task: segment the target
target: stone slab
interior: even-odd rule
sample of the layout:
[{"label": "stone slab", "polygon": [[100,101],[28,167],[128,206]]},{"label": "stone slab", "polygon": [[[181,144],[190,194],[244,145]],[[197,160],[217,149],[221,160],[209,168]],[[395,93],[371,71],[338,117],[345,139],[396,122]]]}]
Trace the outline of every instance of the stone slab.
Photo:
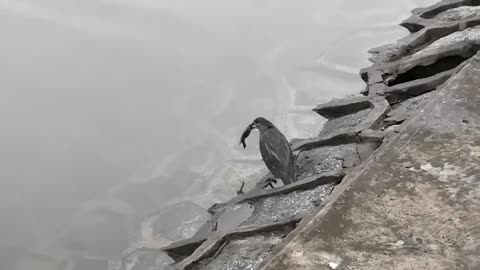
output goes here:
[{"label": "stone slab", "polygon": [[382,64],[396,61],[423,46],[442,37],[463,29],[480,25],[480,16],[477,15],[477,8],[471,6],[478,6],[480,3],[469,0],[444,0],[434,5],[427,7],[413,10],[411,17],[403,21],[400,25],[408,29],[412,34],[394,43],[369,50],[372,56],[369,60],[376,64]]},{"label": "stone slab", "polygon": [[390,125],[398,124],[403,122],[411,117],[417,113],[419,109],[423,107],[436,93],[436,91],[431,91],[416,97],[407,100],[403,102],[398,106],[389,112],[386,119],[384,119],[384,123],[389,126]]},{"label": "stone slab", "polygon": [[354,113],[362,110],[369,109],[371,105],[367,97],[361,96],[352,96],[354,97],[340,98],[334,99],[326,103],[322,104],[316,106],[313,110],[322,116],[328,119],[336,118]]},{"label": "stone slab", "polygon": [[312,189],[318,186],[338,183],[342,180],[346,173],[342,171],[333,171],[335,172],[330,172],[316,175],[306,178],[288,185],[273,189],[267,189],[253,190],[253,191],[236,197],[230,201],[225,203],[216,204],[209,208],[208,211],[213,214],[218,211],[229,205],[238,204],[246,202],[252,202],[269,197],[287,194],[294,191]]},{"label": "stone slab", "polygon": [[257,265],[266,258],[271,251],[272,247],[281,242],[285,234],[282,232],[273,232],[254,235],[247,238],[233,239],[227,242],[227,241],[222,244],[220,253],[215,254],[215,256],[209,257],[194,263],[189,268],[193,270],[210,270],[214,269],[231,270],[254,270]]},{"label": "stone slab", "polygon": [[[166,269],[185,270],[189,270],[198,265],[199,262],[203,262],[204,265],[213,260],[219,255],[223,254],[223,247],[231,241],[237,239],[246,239],[255,236],[263,235],[263,236],[274,233],[277,234],[282,235],[282,238],[289,234],[293,230],[300,219],[295,219],[285,223],[273,223],[260,226],[243,226],[238,228],[235,232],[229,233],[214,233],[205,241],[189,256],[178,263],[170,266]],[[232,259],[231,262],[237,261],[237,259]],[[253,252],[256,250],[249,249]],[[210,269],[216,269],[214,268],[207,268]],[[224,268],[216,268],[220,269]]]},{"label": "stone slab", "polygon": [[283,195],[265,198],[255,203],[253,213],[242,225],[246,226],[249,225],[261,225],[278,222],[287,222],[299,217],[303,217],[312,211],[324,201],[325,201],[334,188],[333,183],[332,184],[319,186],[311,190],[302,190],[293,192]]}]

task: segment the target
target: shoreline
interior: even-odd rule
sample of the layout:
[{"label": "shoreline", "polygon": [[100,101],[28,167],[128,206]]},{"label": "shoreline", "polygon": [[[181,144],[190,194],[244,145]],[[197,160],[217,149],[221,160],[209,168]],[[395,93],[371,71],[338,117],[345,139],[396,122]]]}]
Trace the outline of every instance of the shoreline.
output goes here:
[{"label": "shoreline", "polygon": [[[400,24],[412,33],[394,43],[371,50],[373,65],[360,71],[360,75],[367,85],[361,96],[342,98],[318,105],[313,110],[329,120],[316,138],[291,141],[296,154],[298,182],[284,187],[259,191],[255,189],[224,203],[213,205],[209,210],[211,217],[192,238],[173,243],[161,249],[177,262],[172,269],[377,269],[406,269],[413,266],[423,269],[474,269],[479,266],[480,236],[475,234],[475,224],[479,224],[480,190],[474,178],[480,174],[480,141],[476,140],[480,134],[479,104],[480,93],[475,92],[480,66],[480,11],[472,1],[446,0],[432,6],[413,10],[411,17]],[[459,149],[464,149],[464,155],[454,154]],[[432,225],[438,234],[430,233]]]}]

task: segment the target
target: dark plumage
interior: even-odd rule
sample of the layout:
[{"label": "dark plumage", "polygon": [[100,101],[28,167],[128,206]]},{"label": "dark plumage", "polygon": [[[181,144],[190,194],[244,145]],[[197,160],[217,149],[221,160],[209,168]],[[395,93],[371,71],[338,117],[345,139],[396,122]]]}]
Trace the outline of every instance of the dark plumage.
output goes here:
[{"label": "dark plumage", "polygon": [[[259,146],[262,158],[264,161],[267,167],[274,177],[281,179],[285,185],[292,183],[296,181],[296,177],[294,163],[294,157],[289,143],[283,134],[269,121],[262,117],[257,117],[247,128],[242,135],[241,142],[245,147],[245,139],[249,134],[252,129],[256,128],[260,131]],[[275,182],[274,178],[269,180]],[[271,185],[269,182],[266,186]]]}]

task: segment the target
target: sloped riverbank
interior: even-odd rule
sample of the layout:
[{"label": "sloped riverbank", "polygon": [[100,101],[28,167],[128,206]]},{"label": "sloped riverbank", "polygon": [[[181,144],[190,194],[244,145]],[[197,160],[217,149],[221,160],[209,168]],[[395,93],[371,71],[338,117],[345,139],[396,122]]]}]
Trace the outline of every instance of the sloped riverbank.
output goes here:
[{"label": "sloped riverbank", "polygon": [[264,269],[480,269],[480,236],[479,232],[480,212],[480,97],[480,57],[478,53],[480,41],[480,22],[479,1],[444,1],[432,6],[414,10],[411,17],[400,24],[412,33],[395,43],[371,50],[373,66],[363,69],[360,73],[367,86],[360,96],[336,99],[313,109],[329,120],[316,138],[291,140],[296,154],[296,164],[299,181],[291,185],[264,190],[256,188],[227,202],[213,205],[209,210],[210,218],[192,238],[174,243],[159,250],[149,250],[154,259],[148,263],[126,258],[121,270],[163,268],[154,257],[164,251],[176,263],[166,267],[174,269]]}]

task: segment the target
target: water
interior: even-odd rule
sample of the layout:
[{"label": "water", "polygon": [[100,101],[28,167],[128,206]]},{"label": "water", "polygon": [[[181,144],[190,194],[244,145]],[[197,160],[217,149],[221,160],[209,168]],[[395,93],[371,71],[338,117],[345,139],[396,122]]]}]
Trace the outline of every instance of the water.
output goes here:
[{"label": "water", "polygon": [[2,36],[0,47],[0,92],[0,147],[0,214],[0,265],[10,269],[50,269],[66,258],[82,255],[101,259],[117,257],[129,245],[160,246],[170,241],[151,231],[147,221],[158,211],[186,200],[200,209],[231,198],[244,180],[249,185],[266,171],[259,159],[255,132],[248,138],[246,151],[238,146],[239,135],[256,116],[264,116],[276,124],[288,138],[314,136],[324,121],[309,110],[320,102],[358,92],[364,87],[358,75],[359,68],[367,66],[367,49],[391,42],[407,33],[396,24],[409,16],[410,9],[431,4],[434,0],[400,1],[312,1],[264,1],[106,0],[1,0],[0,5],[0,29]]}]

